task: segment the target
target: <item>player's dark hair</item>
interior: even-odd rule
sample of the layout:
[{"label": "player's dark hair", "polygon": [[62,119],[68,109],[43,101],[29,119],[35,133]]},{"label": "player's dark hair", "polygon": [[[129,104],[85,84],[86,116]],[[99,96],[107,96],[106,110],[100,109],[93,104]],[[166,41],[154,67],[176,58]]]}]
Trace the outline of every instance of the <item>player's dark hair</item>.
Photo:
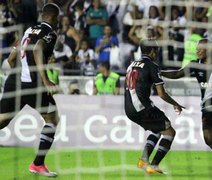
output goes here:
[{"label": "player's dark hair", "polygon": [[201,43],[208,43],[208,39],[207,38],[203,38],[199,40],[198,44]]},{"label": "player's dark hair", "polygon": [[158,48],[158,44],[156,40],[154,39],[143,39],[145,40],[141,40],[139,45],[141,50],[142,54],[148,54],[153,50],[151,49],[157,50]]},{"label": "player's dark hair", "polygon": [[59,15],[60,10],[58,6],[54,3],[49,3],[45,5],[42,10],[42,14],[45,15],[57,15],[55,16]]}]

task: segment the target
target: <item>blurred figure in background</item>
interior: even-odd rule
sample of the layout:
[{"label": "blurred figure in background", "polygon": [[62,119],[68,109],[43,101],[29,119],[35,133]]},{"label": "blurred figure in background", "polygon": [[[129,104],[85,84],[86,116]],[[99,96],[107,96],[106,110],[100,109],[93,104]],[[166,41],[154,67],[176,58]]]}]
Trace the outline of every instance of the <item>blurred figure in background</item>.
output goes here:
[{"label": "blurred figure in background", "polygon": [[96,63],[95,54],[93,49],[89,48],[89,44],[87,40],[82,40],[81,44],[81,48],[80,48],[76,57],[76,61],[79,62],[80,66],[80,69],[83,75],[87,76],[91,76],[95,75]]},{"label": "blurred figure in background", "polygon": [[119,95],[120,93],[120,77],[117,73],[113,72],[110,71],[110,64],[107,62],[103,62],[99,65],[99,70],[101,72],[97,74],[94,81],[93,94],[96,95]]},{"label": "blurred figure in background", "polygon": [[74,80],[72,81],[71,81],[68,87],[68,94],[73,95],[79,95],[80,93],[79,84],[78,80]]},{"label": "blurred figure in background", "polygon": [[92,48],[94,48],[95,47],[96,39],[101,36],[103,35],[104,27],[107,23],[108,19],[108,13],[106,9],[106,7],[101,5],[101,1],[99,0],[92,0],[92,5],[88,10],[86,14],[86,22],[88,26],[89,35],[89,39],[91,47]]},{"label": "blurred figure in background", "polygon": [[112,47],[120,45],[117,37],[112,35],[111,27],[108,25],[107,24],[104,28],[104,35],[98,38],[96,41],[95,51],[98,55],[97,64],[99,64],[103,62],[109,62],[110,64],[110,52]]},{"label": "blurred figure in background", "polygon": [[199,41],[197,47],[196,45],[197,54],[197,58],[195,59],[191,59],[190,63],[189,63],[183,68],[177,70],[173,70],[161,71],[161,75],[162,75],[167,78],[173,79],[177,79],[186,76],[191,76],[189,75],[195,76],[199,84],[201,92],[201,97],[202,103],[201,101],[202,121],[202,127],[204,139],[206,144],[212,149],[212,69],[207,67],[211,67],[212,63],[212,42],[207,39],[204,39],[204,38]]},{"label": "blurred figure in background", "polygon": [[80,37],[77,30],[71,25],[69,17],[66,15],[64,15],[60,17],[60,21],[58,33],[58,38],[59,38],[63,39],[64,43],[70,47],[74,55],[79,49],[80,45]]},{"label": "blurred figure in background", "polygon": [[186,66],[186,65],[190,63],[189,62],[197,59],[197,50],[196,48],[197,44],[201,38],[202,38],[204,33],[203,29],[197,28],[193,28],[190,36],[186,39],[185,38],[184,47],[184,55],[182,64],[182,68]]}]

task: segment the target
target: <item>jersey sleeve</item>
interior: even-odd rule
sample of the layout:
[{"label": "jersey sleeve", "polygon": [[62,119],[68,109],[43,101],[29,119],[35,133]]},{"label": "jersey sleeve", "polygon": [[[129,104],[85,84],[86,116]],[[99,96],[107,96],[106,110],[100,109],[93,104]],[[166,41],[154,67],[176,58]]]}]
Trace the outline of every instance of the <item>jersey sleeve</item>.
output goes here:
[{"label": "jersey sleeve", "polygon": [[165,82],[161,79],[159,67],[157,65],[153,64],[151,64],[150,67],[150,75],[152,80],[155,85],[165,84],[163,83]]}]

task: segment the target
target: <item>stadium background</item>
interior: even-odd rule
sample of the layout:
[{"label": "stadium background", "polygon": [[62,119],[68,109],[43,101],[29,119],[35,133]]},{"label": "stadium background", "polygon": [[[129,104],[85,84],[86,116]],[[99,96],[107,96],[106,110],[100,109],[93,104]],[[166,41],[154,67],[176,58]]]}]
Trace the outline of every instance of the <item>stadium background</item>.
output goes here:
[{"label": "stadium background", "polygon": [[[178,117],[169,105],[165,104],[153,94],[153,98],[159,107],[167,113],[177,131],[177,137],[172,151],[162,165],[169,173],[166,177],[154,176],[150,177],[139,171],[136,167],[136,162],[140,155],[139,149],[143,147],[143,141],[147,134],[136,125],[131,123],[124,114],[123,107],[123,81],[126,68],[132,58],[137,58],[139,53],[137,46],[128,35],[134,23],[137,25],[142,24],[144,30],[153,28],[162,50],[159,65],[163,68],[178,68],[182,66],[183,57],[178,55],[184,47],[185,40],[192,35],[192,29],[197,28],[203,29],[201,36],[210,38],[212,25],[211,16],[212,1],[202,0],[197,1],[189,0],[180,1],[176,0],[153,0],[149,1],[141,0],[112,0],[106,2],[102,1],[103,6],[107,9],[111,25],[119,40],[119,62],[113,62],[112,70],[118,72],[121,76],[121,95],[117,97],[105,96],[87,96],[92,94],[93,75],[99,70],[96,66],[92,76],[85,76],[80,66],[73,65],[66,68],[59,61],[60,73],[60,84],[65,95],[55,95],[61,117],[61,122],[58,128],[58,138],[48,158],[52,168],[60,173],[59,179],[170,179],[211,179],[211,153],[203,142],[201,131],[200,97],[197,81],[191,77],[175,81],[165,80],[165,85],[170,93],[188,108]],[[9,126],[0,132],[0,144],[5,147],[0,149],[0,162],[6,166],[0,168],[0,179],[45,179],[38,177],[30,176],[27,171],[30,155],[36,145],[39,132],[43,124],[35,112],[26,107]],[[38,22],[41,8],[46,1],[9,0],[6,7],[6,0],[1,0],[1,25],[0,30],[1,64],[7,58],[12,46],[16,46],[24,30],[27,26]],[[61,15],[65,14],[76,19],[76,1],[55,1],[62,9]],[[81,95],[70,95],[69,84],[77,82],[77,86],[80,90]],[[145,18],[137,19],[130,19],[130,14],[136,6]],[[154,18],[149,16],[148,10],[151,5],[158,7],[160,16]],[[179,11],[178,16],[175,20],[171,18],[172,6],[177,6]],[[82,1],[83,8],[89,8],[90,0]],[[6,70],[1,72],[1,85],[3,86]],[[74,62],[77,52],[73,48],[71,57]],[[114,17],[119,26],[118,30],[112,25]],[[78,34],[82,33],[81,29],[77,29],[75,22],[71,22],[72,26],[76,28]],[[147,32],[137,33],[138,38],[145,36]],[[183,34],[184,40],[178,39]],[[95,60],[98,62],[98,55]]]}]

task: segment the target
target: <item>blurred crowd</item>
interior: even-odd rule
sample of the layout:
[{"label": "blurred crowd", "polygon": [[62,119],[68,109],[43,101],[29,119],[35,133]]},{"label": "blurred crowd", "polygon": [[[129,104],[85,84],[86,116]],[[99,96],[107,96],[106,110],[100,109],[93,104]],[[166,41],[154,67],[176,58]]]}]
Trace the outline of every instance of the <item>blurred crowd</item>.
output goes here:
[{"label": "blurred crowd", "polygon": [[[192,59],[196,59],[195,44],[200,38],[209,36],[211,31],[207,23],[211,21],[212,7],[212,1],[208,0],[190,1],[192,0],[172,1],[172,5],[163,0],[110,0],[106,1],[100,0],[0,0],[0,28],[4,28],[13,25],[22,24],[24,29],[39,22],[42,8],[45,3],[53,2],[59,5],[61,9],[58,31],[58,37],[54,52],[54,60],[62,67],[64,75],[80,75],[91,76],[95,75],[98,70],[99,64],[106,62],[110,64],[111,70],[115,71],[122,75],[124,74],[131,60],[139,58],[141,53],[138,47],[140,40],[146,38],[157,38],[160,48],[158,59],[158,63],[163,68],[170,66],[165,63],[165,60],[180,63],[184,66]],[[17,33],[13,32],[4,35],[0,35],[0,48],[16,46],[18,41]],[[8,53],[0,53],[1,64],[7,57]]]}]

